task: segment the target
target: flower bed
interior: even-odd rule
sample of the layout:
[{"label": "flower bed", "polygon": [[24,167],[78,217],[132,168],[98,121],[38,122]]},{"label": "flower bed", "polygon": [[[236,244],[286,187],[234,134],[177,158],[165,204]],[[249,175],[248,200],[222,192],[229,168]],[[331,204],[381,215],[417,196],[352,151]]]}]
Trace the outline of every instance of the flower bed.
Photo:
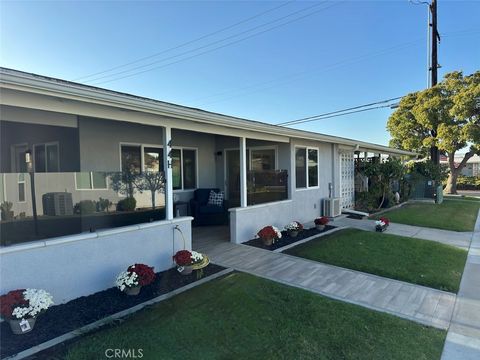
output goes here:
[{"label": "flower bed", "polygon": [[274,250],[296,242],[300,241],[304,239],[330,230],[336,227],[327,225],[326,225],[323,231],[317,230],[314,226],[313,228],[305,229],[299,233],[296,237],[290,237],[287,231],[282,231],[282,237],[274,242],[271,246],[267,246],[263,243],[262,239],[258,238],[250,240],[242,244],[251,246],[268,250]]},{"label": "flower bed", "polygon": [[[75,299],[67,303],[51,307],[44,314],[40,315],[33,331],[20,335],[13,335],[7,321],[0,323],[0,358],[10,356],[76,329],[156,297],[197,281],[197,276],[195,272],[187,276],[179,274],[175,267],[174,268],[157,274],[155,281],[151,284],[144,287],[138,296],[127,296],[115,287],[87,296]],[[204,277],[225,269],[217,265],[211,264],[204,269]]]}]

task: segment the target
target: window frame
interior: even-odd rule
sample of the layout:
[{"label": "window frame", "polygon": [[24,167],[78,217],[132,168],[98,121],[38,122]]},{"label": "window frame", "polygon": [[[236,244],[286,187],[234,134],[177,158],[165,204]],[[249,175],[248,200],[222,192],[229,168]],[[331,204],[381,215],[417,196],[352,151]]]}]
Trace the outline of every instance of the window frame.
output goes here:
[{"label": "window frame", "polygon": [[42,173],[49,173],[49,171],[47,171],[48,167],[47,146],[55,145],[57,148],[57,152],[58,156],[57,161],[57,166],[58,172],[61,172],[60,163],[60,150],[59,141],[51,141],[53,142],[37,143],[32,145],[32,153],[33,169],[36,174],[37,170],[37,165],[35,160],[36,156],[36,147],[38,146],[42,146],[44,147],[45,159],[45,169]]},{"label": "window frame", "polygon": [[[181,180],[181,188],[172,190],[174,193],[181,192],[190,192],[198,189],[199,183],[199,164],[198,162],[199,152],[197,147],[183,146],[172,146],[171,149],[174,150],[180,150],[180,158]],[[183,149],[195,151],[195,181],[196,187],[191,189],[184,189],[184,179],[183,156]],[[139,143],[119,142],[119,159],[120,171],[123,171],[122,166],[122,146],[139,146],[141,149],[141,172],[145,172],[144,153],[144,148],[155,148],[164,149],[164,145],[153,144]],[[166,156],[165,152],[162,156]]]},{"label": "window frame", "polygon": [[278,167],[278,146],[271,146],[268,145],[264,146],[258,146],[248,147],[245,149],[249,150],[248,166],[248,170],[251,171],[252,169],[252,153],[256,150],[273,150],[275,154],[275,158],[274,169],[272,170],[279,170]]},{"label": "window frame", "polygon": [[[296,149],[305,149],[306,158],[305,169],[306,183],[306,187],[297,187],[297,183],[295,182],[295,191],[302,191],[314,189],[319,189],[320,185],[320,147],[309,146],[295,145],[293,153],[294,162],[296,163]],[[318,184],[315,186],[310,186],[309,181],[309,173],[308,158],[308,154],[309,150],[313,150],[317,152],[317,174]],[[296,172],[296,167],[297,166],[293,166],[294,171]],[[295,178],[296,180],[296,173],[295,174]]]},{"label": "window frame", "polygon": [[[74,172],[74,174],[75,190],[80,191],[102,191],[109,190],[107,178],[108,176],[105,171],[105,187],[103,188],[95,188],[93,184],[93,173],[95,173],[95,171],[88,171],[90,172],[84,171],[80,171],[78,172]],[[90,188],[80,188],[78,187],[77,178],[77,174],[79,173],[89,173],[90,181]]]}]

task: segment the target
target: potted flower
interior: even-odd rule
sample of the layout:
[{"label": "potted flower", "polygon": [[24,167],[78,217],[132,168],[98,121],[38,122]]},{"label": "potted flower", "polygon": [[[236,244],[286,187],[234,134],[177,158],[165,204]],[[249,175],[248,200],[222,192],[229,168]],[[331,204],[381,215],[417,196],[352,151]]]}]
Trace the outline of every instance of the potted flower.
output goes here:
[{"label": "potted flower", "polygon": [[317,218],[314,221],[315,225],[317,230],[322,231],[326,228],[325,227],[329,222],[330,221],[328,217],[324,216]]},{"label": "potted flower", "polygon": [[38,289],[19,289],[11,291],[4,295],[0,296],[0,313],[3,319],[8,320],[11,329],[14,334],[23,334],[32,330],[35,324],[36,318],[38,315],[47,310],[50,306],[54,304],[52,296],[44,290]]},{"label": "potted flower", "polygon": [[173,260],[174,260],[177,266],[177,270],[183,275],[187,275],[191,274],[195,266],[196,265],[202,263],[204,260],[204,255],[196,251],[180,250],[173,256]]},{"label": "potted flower", "polygon": [[138,295],[142,287],[151,284],[155,279],[155,274],[153,268],[148,266],[144,264],[135,264],[128,267],[127,271],[122,271],[118,276],[116,280],[116,285],[118,289],[122,291],[128,295]]},{"label": "potted flower", "polygon": [[271,246],[274,242],[282,237],[282,235],[280,231],[274,226],[268,225],[270,226],[266,226],[260,230],[257,234],[258,237],[261,238],[265,246]]},{"label": "potted flower", "polygon": [[288,224],[284,227],[285,231],[287,231],[290,237],[297,237],[299,232],[303,230],[303,226],[300,222],[296,221],[294,221]]},{"label": "potted flower", "polygon": [[381,217],[380,219],[375,222],[375,228],[377,232],[382,232],[386,230],[390,223],[390,221],[389,219],[385,217]]}]

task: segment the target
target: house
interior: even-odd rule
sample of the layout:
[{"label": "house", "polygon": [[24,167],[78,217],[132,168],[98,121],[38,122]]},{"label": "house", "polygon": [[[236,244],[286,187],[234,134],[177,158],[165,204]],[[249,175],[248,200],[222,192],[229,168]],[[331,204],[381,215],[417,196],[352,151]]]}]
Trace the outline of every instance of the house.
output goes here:
[{"label": "house", "polygon": [[[472,177],[472,176],[476,177],[480,176],[480,156],[476,155],[475,155],[468,159],[468,160],[465,166],[461,171],[461,175],[466,176]],[[460,164],[464,157],[464,154],[456,154],[454,160],[456,168]],[[446,156],[441,156],[440,159],[440,163],[448,165],[448,160]]]},{"label": "house", "polygon": [[[59,303],[110,287],[115,274],[135,261],[151,264],[159,271],[172,267],[172,254],[181,248],[192,248],[192,209],[190,201],[198,189],[218,189],[224,193],[228,205],[225,213],[232,243],[241,243],[253,238],[258,230],[269,223],[281,227],[293,220],[309,222],[326,210],[332,216],[354,205],[354,157],[372,155],[411,156],[411,153],[361,141],[266,124],[33,74],[2,68],[0,72],[0,173],[0,201],[2,208],[0,262],[2,276],[1,293],[17,288],[34,287],[48,289]],[[206,214],[217,211],[219,206],[204,206]]]}]

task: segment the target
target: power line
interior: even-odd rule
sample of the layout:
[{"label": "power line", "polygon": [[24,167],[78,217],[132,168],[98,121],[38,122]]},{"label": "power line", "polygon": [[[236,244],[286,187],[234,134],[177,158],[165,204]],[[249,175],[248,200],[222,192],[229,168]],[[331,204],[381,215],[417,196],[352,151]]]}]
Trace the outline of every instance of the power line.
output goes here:
[{"label": "power line", "polygon": [[297,0],[288,1],[279,5],[242,20],[230,25],[199,37],[172,47],[138,59],[113,67],[94,73],[76,78],[71,81],[76,81],[84,79],[103,74],[109,72],[131,65],[144,61],[186,46],[202,40],[225,31],[231,29],[240,25],[251,21],[268,13],[272,12],[292,3]]},{"label": "power line", "polygon": [[[203,97],[197,100],[201,100],[237,92],[240,92],[240,94],[200,104],[199,106],[202,106],[216,103],[236,98],[240,96],[246,96],[260,91],[264,91],[273,88],[295,81],[310,74],[319,72],[319,73],[349,65],[351,65],[364,60],[373,58],[392,52],[400,50],[419,43],[421,40],[414,41],[400,44],[368,54],[366,54],[352,58],[339,61],[325,66],[326,67],[308,70],[284,76],[267,81],[244,87],[234,90],[226,91]],[[252,91],[245,91],[245,90],[259,88]],[[263,86],[269,84],[274,84],[269,86]]]},{"label": "power line", "polygon": [[[151,66],[156,64],[162,62],[176,58],[204,49],[223,42],[227,40],[235,38],[242,35],[256,30],[295,15],[302,12],[310,10],[321,5],[327,1],[323,1],[307,7],[281,17],[255,26],[249,29],[228,36],[198,47],[185,51],[175,55],[156,60],[147,64],[142,65],[108,75],[103,76],[88,80],[88,82],[101,80],[102,79],[120,75]],[[211,51],[206,51],[174,62],[167,64],[167,66],[182,61],[201,55]],[[155,67],[139,73],[139,74],[148,71],[163,67],[164,66]],[[212,51],[223,46],[221,46],[210,50]],[[227,46],[232,43],[228,43],[224,45]],[[104,83],[105,82],[100,82],[96,84]],[[248,39],[249,37],[245,38]]]},{"label": "power line", "polygon": [[[360,105],[331,112],[321,114],[303,118],[298,119],[276,124],[276,125],[287,126],[295,125],[308,122],[334,117],[346,115],[354,113],[367,111],[380,108],[391,107],[393,104],[387,104],[393,101],[401,99],[403,97],[396,97],[371,103]],[[372,107],[373,105],[377,105],[379,104],[385,104],[387,105]],[[367,107],[367,109],[363,109]]]},{"label": "power line", "polygon": [[[341,3],[339,2],[309,13],[291,20],[271,27],[261,31],[225,44],[216,47],[193,55],[166,64],[130,74],[122,76],[105,81],[97,82],[92,85],[97,85],[107,83],[129,77],[138,75],[143,73],[162,68],[197,57],[210,52],[215,51],[220,49],[249,39],[275,29],[289,24],[328,9]],[[195,51],[212,45],[213,44],[209,44],[193,50],[187,51],[190,52]],[[227,40],[225,39],[214,42],[216,43],[221,42]],[[270,23],[278,21],[282,19],[276,19]],[[252,31],[252,29],[242,32],[244,33]],[[240,34],[234,35],[228,38],[236,37]],[[268,24],[264,24],[256,27],[262,27]],[[185,54],[180,54],[173,57],[181,56]],[[132,68],[126,72],[134,70]],[[306,10],[303,9],[296,13]],[[282,18],[291,16],[292,14],[289,15]],[[315,7],[319,5],[317,4]],[[167,59],[163,59],[162,61]]]}]

